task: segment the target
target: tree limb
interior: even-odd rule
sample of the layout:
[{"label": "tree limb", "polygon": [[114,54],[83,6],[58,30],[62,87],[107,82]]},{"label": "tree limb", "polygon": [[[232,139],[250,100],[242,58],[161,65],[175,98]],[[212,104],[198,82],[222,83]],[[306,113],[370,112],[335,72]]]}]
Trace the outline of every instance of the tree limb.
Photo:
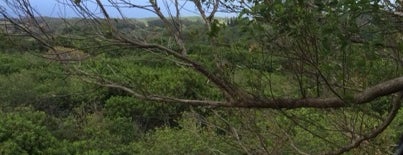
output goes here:
[{"label": "tree limb", "polygon": [[403,91],[399,91],[393,100],[392,103],[392,108],[390,112],[384,122],[380,125],[374,129],[369,133],[365,135],[361,136],[357,139],[348,145],[337,150],[333,152],[330,152],[324,154],[331,155],[335,155],[342,154],[348,151],[357,147],[363,142],[370,139],[374,138],[384,131],[386,129],[396,116],[400,108],[401,101],[403,96]]}]

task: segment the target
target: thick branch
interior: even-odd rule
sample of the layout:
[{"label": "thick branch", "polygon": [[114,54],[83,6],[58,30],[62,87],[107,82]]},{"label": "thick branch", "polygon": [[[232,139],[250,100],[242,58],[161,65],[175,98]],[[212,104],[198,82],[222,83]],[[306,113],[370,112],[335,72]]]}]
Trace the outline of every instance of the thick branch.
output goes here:
[{"label": "thick branch", "polygon": [[336,108],[345,107],[349,106],[353,104],[362,104],[367,103],[376,99],[377,98],[395,93],[403,90],[403,77],[399,77],[379,84],[369,88],[362,92],[354,95],[353,99],[348,100],[344,101],[338,97],[328,98],[315,98],[295,99],[277,98],[273,99],[249,98],[244,98],[250,100],[231,101],[225,102],[221,102],[221,104],[216,104],[213,106],[231,107],[254,108],[260,108],[283,109],[291,109],[307,107],[314,108]]},{"label": "thick branch", "polygon": [[[200,14],[200,15],[204,21],[206,25],[206,26],[210,32],[211,26],[210,27],[211,22],[211,18],[207,17],[207,16],[204,10],[203,9],[202,4],[200,0],[195,0],[193,1]],[[213,14],[210,16],[213,17]]]},{"label": "thick branch", "polygon": [[234,107],[257,108],[288,109],[292,109],[305,107],[318,108],[336,108],[345,107],[349,106],[353,104],[362,104],[370,102],[380,97],[389,95],[403,90],[403,77],[399,77],[394,79],[380,83],[372,87],[368,88],[362,92],[354,95],[352,99],[347,99],[343,100],[339,98],[335,97],[329,98],[316,98],[294,99],[279,98],[263,99],[256,99],[241,103],[233,103],[232,106]]},{"label": "thick branch", "polygon": [[243,98],[248,100],[215,101],[211,101],[191,100],[174,98],[170,97],[166,97],[155,95],[145,95],[137,93],[130,88],[109,82],[110,83],[95,83],[101,85],[107,87],[115,88],[123,90],[131,94],[135,97],[141,99],[153,101],[181,103],[200,106],[232,107],[249,108],[260,108],[283,109],[308,108],[334,108],[347,107],[353,104],[362,104],[370,102],[377,98],[395,93],[403,90],[403,77],[399,77],[379,84],[369,88],[362,92],[357,94],[351,99],[347,101],[344,101],[337,97],[329,98],[313,98],[297,99],[275,98],[277,99]]}]

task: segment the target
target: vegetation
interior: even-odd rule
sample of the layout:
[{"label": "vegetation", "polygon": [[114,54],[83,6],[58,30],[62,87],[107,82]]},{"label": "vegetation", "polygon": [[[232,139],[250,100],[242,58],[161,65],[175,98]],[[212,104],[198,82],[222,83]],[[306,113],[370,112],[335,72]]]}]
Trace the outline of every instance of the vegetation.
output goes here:
[{"label": "vegetation", "polygon": [[[65,19],[40,16],[28,0],[6,0],[0,3],[0,13],[4,22],[0,27],[0,154],[344,154],[392,154],[403,128],[402,96],[403,92],[403,36],[402,31],[403,15],[401,2],[361,0],[351,1],[328,0],[322,1],[300,1],[278,0],[269,1],[197,0],[189,1],[201,17],[181,17],[183,1],[151,1],[144,5],[128,1],[76,0],[63,3],[66,8],[74,9],[79,13],[77,18]],[[159,17],[143,19],[112,18],[108,11],[127,7],[155,13]],[[236,12],[239,16],[231,18],[215,18],[216,11]],[[91,11],[91,5],[97,5],[99,10]]]}]

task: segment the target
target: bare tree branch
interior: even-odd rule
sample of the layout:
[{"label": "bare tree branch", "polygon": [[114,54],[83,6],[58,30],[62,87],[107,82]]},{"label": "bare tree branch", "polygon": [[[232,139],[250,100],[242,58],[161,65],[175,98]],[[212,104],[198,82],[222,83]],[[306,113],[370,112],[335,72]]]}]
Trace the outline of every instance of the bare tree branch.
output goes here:
[{"label": "bare tree branch", "polygon": [[181,32],[175,24],[168,21],[168,20],[163,13],[162,13],[160,8],[156,0],[150,0],[150,2],[154,10],[158,16],[163,22],[164,24],[174,37],[177,43],[181,50],[180,51],[181,54],[186,56],[187,55],[187,51],[184,42],[181,37]]},{"label": "bare tree branch", "polygon": [[[218,101],[198,100],[182,99],[171,97],[155,95],[149,95],[142,93],[135,92],[134,90],[128,87],[114,83],[105,79],[103,79],[95,75],[92,75],[86,72],[79,70],[78,70],[81,74],[90,77],[90,79],[88,79],[82,78],[87,82],[92,83],[101,86],[111,88],[119,89],[124,91],[128,93],[134,97],[142,100],[151,101],[161,102],[174,103],[183,103],[196,106],[211,106],[215,107],[224,105],[229,103],[227,103]],[[98,79],[98,81],[94,81],[93,79]]]},{"label": "bare tree branch", "polygon": [[348,145],[343,147],[338,150],[326,153],[324,154],[331,155],[337,155],[342,154],[352,149],[357,147],[363,142],[370,139],[374,138],[384,131],[394,119],[396,116],[400,108],[401,101],[403,96],[403,91],[401,91],[397,93],[392,102],[392,108],[389,113],[385,120],[384,120],[382,124],[381,124],[377,127],[367,134],[361,136]]}]

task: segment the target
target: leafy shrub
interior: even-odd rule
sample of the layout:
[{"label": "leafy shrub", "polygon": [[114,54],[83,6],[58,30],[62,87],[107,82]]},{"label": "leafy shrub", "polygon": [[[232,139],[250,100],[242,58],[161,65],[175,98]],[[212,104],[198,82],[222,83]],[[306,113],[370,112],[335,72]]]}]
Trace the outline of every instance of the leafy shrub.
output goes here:
[{"label": "leafy shrub", "polygon": [[58,141],[51,133],[45,125],[46,121],[46,114],[42,112],[33,111],[25,108],[21,111],[10,113],[0,113],[0,154],[47,154],[52,151],[57,150],[58,146]]}]

